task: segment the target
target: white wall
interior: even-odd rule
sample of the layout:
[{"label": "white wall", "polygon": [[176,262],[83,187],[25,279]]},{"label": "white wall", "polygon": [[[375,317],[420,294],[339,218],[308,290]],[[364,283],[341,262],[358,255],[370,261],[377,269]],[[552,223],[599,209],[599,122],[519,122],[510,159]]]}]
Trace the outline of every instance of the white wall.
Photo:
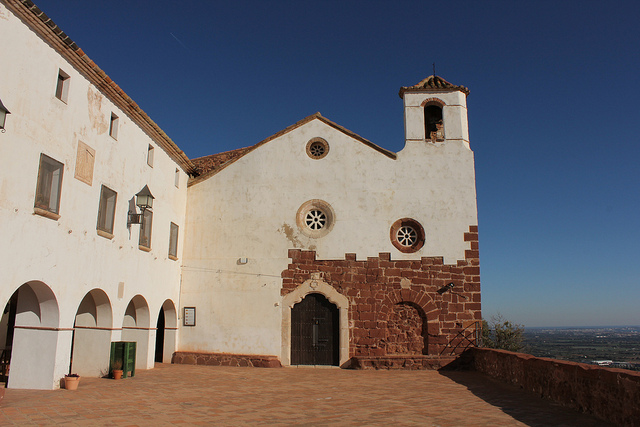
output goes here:
[{"label": "white wall", "polygon": [[[186,174],[181,168],[181,188],[174,186],[176,163],[131,120],[54,50],[2,5],[0,5],[0,39],[5,40],[0,68],[0,93],[3,102],[11,112],[7,119],[6,133],[0,133],[0,156],[4,161],[0,184],[0,254],[4,266],[0,270],[0,304],[2,309],[15,290],[25,282],[39,280],[51,288],[56,297],[60,313],[59,328],[72,328],[78,307],[84,296],[94,288],[102,289],[108,297],[113,311],[113,329],[121,328],[125,309],[134,295],[141,294],[148,302],[153,329],[162,303],[169,298],[177,305],[179,300],[180,262],[168,259],[170,221],[180,226],[178,254],[181,258],[186,204]],[[55,220],[34,214],[34,200],[41,152],[64,164],[59,219]],[[151,252],[138,250],[139,225],[127,226],[128,202],[147,184],[155,197]],[[96,228],[100,191],[103,184],[118,193],[113,240],[98,236]],[[75,178],[77,148],[80,140],[96,151],[93,178],[90,185]],[[70,76],[68,99],[66,103],[54,97],[59,68]],[[111,112],[120,117],[117,141],[108,134]],[[147,166],[147,150],[149,143],[155,147],[154,167]],[[61,377],[69,367],[57,362],[55,376]],[[138,368],[153,367],[152,355]],[[69,352],[71,348],[58,348],[56,357]],[[19,375],[12,365],[12,375]]]},{"label": "white wall", "polygon": [[[423,256],[443,256],[446,264],[464,258],[469,245],[462,237],[471,225],[477,225],[473,155],[466,141],[456,140],[438,144],[409,142],[394,160],[316,119],[257,148],[207,180],[189,187],[186,243],[184,259],[181,305],[197,307],[197,326],[181,328],[180,350],[281,355],[281,273],[288,265],[287,249],[291,248],[316,249],[317,259],[344,259],[345,253],[356,253],[359,260],[389,251],[394,259],[419,259]],[[335,226],[326,236],[314,240],[301,233],[296,223],[296,214],[300,205],[311,199],[320,199],[330,204],[335,212]],[[424,226],[426,237],[425,246],[416,253],[406,254],[394,248],[389,237],[391,226],[397,219],[412,217]],[[320,160],[311,159],[306,153],[306,143],[313,137],[321,137],[328,141],[330,148],[328,155]],[[248,264],[239,265],[238,258],[248,258]]]}]

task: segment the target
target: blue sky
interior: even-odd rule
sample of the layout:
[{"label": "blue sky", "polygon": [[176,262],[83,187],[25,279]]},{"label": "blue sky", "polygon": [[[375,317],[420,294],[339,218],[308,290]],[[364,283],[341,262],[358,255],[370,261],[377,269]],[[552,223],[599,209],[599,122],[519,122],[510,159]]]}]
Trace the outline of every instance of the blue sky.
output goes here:
[{"label": "blue sky", "polygon": [[404,145],[403,112],[397,89],[414,84],[432,73],[432,63],[436,62],[436,73],[452,83],[469,87],[468,105],[471,145],[475,153],[479,218],[483,315],[488,318],[499,312],[512,321],[530,326],[640,325],[640,172],[639,103],[640,1],[375,1],[122,1],[35,0],[37,5],[47,14],[164,129],[191,158],[251,145],[317,111],[384,148],[398,152]]}]

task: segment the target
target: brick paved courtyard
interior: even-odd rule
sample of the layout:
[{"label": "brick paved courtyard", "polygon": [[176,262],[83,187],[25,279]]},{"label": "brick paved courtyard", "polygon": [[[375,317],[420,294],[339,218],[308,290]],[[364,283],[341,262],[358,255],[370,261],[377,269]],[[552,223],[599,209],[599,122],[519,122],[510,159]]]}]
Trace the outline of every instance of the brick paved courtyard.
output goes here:
[{"label": "brick paved courtyard", "polygon": [[158,364],[155,370],[138,371],[134,378],[117,381],[108,379],[82,378],[78,391],[40,391],[7,389],[5,398],[0,404],[0,425],[114,425],[118,426],[175,425],[410,425],[433,426],[603,426],[603,422],[544,400],[534,395],[494,381],[476,372],[399,371],[357,371],[332,368],[293,368],[271,369],[218,367]]}]

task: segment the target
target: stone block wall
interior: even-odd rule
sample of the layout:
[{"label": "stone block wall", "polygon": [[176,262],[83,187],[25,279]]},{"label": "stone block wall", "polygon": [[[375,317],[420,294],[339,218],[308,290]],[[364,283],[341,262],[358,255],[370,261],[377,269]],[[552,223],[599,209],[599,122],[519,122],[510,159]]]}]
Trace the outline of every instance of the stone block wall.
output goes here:
[{"label": "stone block wall", "polygon": [[570,407],[618,425],[635,426],[640,425],[640,372],[601,367],[594,365],[544,358],[501,350],[474,348],[467,350],[461,359],[466,359],[465,365],[473,369],[537,394],[544,398],[550,399],[564,406]]},{"label": "stone block wall", "polygon": [[174,352],[172,359],[172,363],[179,364],[218,366],[249,367],[267,367],[269,368],[282,367],[280,362],[276,356],[246,355],[219,353],[189,352]]},{"label": "stone block wall", "polygon": [[[474,340],[473,327],[481,318],[480,276],[477,226],[471,226],[463,238],[471,245],[464,258],[453,265],[443,264],[443,257],[425,257],[415,260],[392,260],[389,253],[380,253],[378,257],[370,257],[365,261],[356,261],[356,254],[345,254],[344,260],[316,260],[315,251],[306,251],[295,249],[288,251],[291,262],[282,275],[283,280],[282,295],[287,295],[312,276],[320,278],[349,299],[349,357],[379,357],[393,355],[422,355],[459,354]],[[455,284],[452,289],[445,286],[451,283]]]}]

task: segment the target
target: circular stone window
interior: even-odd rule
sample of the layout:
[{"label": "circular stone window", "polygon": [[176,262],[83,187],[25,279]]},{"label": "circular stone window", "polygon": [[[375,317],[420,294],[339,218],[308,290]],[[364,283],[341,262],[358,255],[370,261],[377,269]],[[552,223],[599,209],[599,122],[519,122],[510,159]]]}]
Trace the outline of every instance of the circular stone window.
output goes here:
[{"label": "circular stone window", "polygon": [[327,202],[318,199],[314,199],[306,202],[299,208],[296,217],[296,222],[302,233],[309,237],[316,238],[322,237],[330,232],[333,227],[335,215],[333,209]]},{"label": "circular stone window", "polygon": [[425,236],[423,226],[415,220],[408,217],[395,221],[390,230],[390,239],[393,245],[400,251],[404,253],[412,253],[421,249],[425,241]]},{"label": "circular stone window", "polygon": [[325,139],[319,137],[315,137],[308,141],[306,148],[307,155],[313,159],[322,159],[328,154],[329,150],[329,145]]}]

